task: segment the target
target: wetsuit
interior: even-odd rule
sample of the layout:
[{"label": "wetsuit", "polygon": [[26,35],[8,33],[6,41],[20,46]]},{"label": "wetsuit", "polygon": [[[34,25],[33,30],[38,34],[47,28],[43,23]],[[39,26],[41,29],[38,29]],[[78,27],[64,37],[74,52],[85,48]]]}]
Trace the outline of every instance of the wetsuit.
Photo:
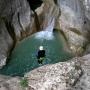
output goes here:
[{"label": "wetsuit", "polygon": [[41,65],[45,56],[45,50],[39,50],[38,53],[37,57],[38,61],[38,63],[41,63]]}]

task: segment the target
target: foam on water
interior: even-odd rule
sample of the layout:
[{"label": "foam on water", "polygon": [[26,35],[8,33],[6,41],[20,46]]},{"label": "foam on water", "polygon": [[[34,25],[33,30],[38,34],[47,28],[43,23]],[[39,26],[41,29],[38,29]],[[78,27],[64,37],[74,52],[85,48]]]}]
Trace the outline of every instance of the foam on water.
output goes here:
[{"label": "foam on water", "polygon": [[54,38],[53,34],[53,30],[55,22],[55,19],[51,19],[53,20],[50,20],[49,25],[46,27],[47,28],[42,31],[37,33],[35,36],[36,39],[43,39],[50,40]]}]

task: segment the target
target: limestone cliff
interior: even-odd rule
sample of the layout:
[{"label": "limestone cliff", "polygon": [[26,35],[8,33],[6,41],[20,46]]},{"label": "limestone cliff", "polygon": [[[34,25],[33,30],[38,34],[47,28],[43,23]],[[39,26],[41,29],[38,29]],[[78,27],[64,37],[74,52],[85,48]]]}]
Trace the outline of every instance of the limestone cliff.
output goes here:
[{"label": "limestone cliff", "polygon": [[80,47],[83,49],[84,46],[84,49],[89,40],[87,39],[89,39],[90,29],[90,24],[89,26],[90,22],[88,17],[87,19],[87,15],[90,15],[85,13],[87,12],[88,14],[88,10],[84,7],[88,7],[87,3],[86,5],[87,2],[89,4],[90,2],[89,2],[85,0],[85,1],[85,3],[83,3],[84,1],[80,0],[68,0],[70,1],[66,0],[58,0],[58,5],[61,10],[61,16],[59,18],[60,27],[61,29],[65,34],[68,40],[70,47],[72,50],[72,51],[76,52],[76,48],[78,52]]}]

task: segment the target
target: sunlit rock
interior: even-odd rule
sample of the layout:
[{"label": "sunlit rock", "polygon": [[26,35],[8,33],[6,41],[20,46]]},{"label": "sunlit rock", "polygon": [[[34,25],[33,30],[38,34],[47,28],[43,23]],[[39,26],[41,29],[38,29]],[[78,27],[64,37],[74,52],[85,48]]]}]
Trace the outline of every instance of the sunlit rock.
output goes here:
[{"label": "sunlit rock", "polygon": [[82,72],[80,65],[80,64],[77,59],[73,59],[72,61],[66,62],[61,62],[56,64],[48,65],[43,66],[32,71],[26,74],[25,76],[28,80],[28,85],[31,87],[33,87],[33,90],[53,90],[51,89],[56,90],[66,90],[71,88],[69,87],[72,87],[79,78]]}]

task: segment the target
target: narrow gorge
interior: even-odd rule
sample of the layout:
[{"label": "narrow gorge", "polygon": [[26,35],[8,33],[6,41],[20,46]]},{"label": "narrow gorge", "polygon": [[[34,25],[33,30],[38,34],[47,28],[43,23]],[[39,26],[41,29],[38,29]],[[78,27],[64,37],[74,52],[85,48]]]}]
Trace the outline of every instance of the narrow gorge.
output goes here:
[{"label": "narrow gorge", "polygon": [[[0,90],[90,90],[90,72],[89,74],[90,68],[90,15],[90,0],[4,0],[0,0]],[[46,52],[44,60],[41,65],[38,62],[37,57],[37,53],[40,46],[43,46]]]}]

